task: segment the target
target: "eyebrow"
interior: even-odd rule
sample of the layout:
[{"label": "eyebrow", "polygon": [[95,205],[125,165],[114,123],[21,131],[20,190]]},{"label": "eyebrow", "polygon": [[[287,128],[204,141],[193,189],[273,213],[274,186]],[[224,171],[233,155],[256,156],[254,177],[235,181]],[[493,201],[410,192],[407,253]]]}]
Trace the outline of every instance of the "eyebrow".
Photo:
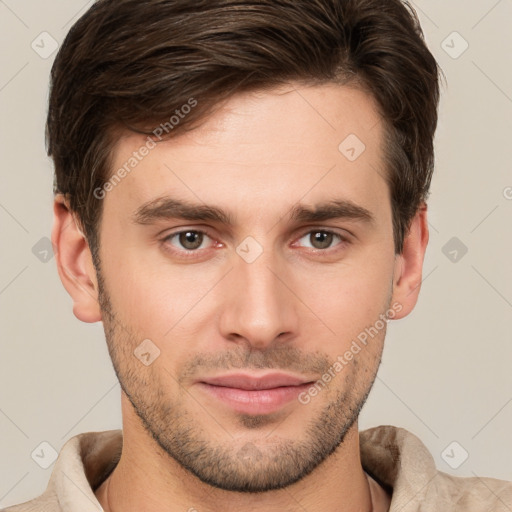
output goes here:
[{"label": "eyebrow", "polygon": [[[176,218],[193,221],[212,221],[227,225],[234,225],[234,218],[229,213],[215,206],[203,204],[196,204],[166,196],[148,201],[138,208],[132,216],[133,222],[144,225],[150,224],[158,221]],[[332,219],[347,219],[359,221],[369,224],[373,224],[375,220],[371,212],[367,209],[349,200],[340,199],[320,203],[311,207],[299,204],[295,205],[288,214],[289,220],[297,222],[317,222]]]},{"label": "eyebrow", "polygon": [[369,210],[349,200],[332,200],[327,202],[321,203],[312,208],[301,205],[297,205],[291,210],[290,218],[298,222],[317,222],[332,219],[349,219],[359,221],[368,224],[373,224],[375,220],[373,215]]},{"label": "eyebrow", "polygon": [[171,197],[165,196],[147,202],[137,209],[133,216],[134,222],[140,224],[150,224],[159,220],[164,220],[172,218],[178,218],[193,221],[201,221],[205,220],[214,221],[228,225],[234,224],[232,217],[221,209],[213,206],[202,204],[193,204],[186,201],[176,199]]}]

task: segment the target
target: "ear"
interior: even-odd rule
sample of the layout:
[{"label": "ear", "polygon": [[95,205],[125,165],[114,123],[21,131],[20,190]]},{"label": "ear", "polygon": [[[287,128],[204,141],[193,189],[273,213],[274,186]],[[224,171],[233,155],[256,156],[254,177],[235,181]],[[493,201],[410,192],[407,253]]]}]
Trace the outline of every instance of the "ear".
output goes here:
[{"label": "ear", "polygon": [[424,257],[429,238],[427,215],[427,206],[423,203],[412,220],[404,241],[402,253],[396,256],[393,280],[393,288],[392,303],[396,303],[401,304],[402,308],[394,317],[396,319],[402,318],[408,315],[413,309],[416,304],[421,286],[423,265]]},{"label": "ear", "polygon": [[84,235],[79,228],[74,216],[69,207],[69,203],[62,194],[57,194],[54,201],[54,222],[52,232],[52,242],[56,252],[55,256],[59,275],[63,284],[73,301],[73,313],[81,321],[90,323],[101,321],[102,317],[98,299],[98,290],[96,273],[88,243]]}]

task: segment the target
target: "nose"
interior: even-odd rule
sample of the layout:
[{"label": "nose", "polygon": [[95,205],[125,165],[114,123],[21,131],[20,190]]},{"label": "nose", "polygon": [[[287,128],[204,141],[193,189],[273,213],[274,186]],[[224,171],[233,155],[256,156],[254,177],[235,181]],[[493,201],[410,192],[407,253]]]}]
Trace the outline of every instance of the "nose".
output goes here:
[{"label": "nose", "polygon": [[299,326],[298,299],[290,289],[291,279],[290,271],[286,271],[284,262],[279,262],[277,257],[270,252],[266,251],[250,264],[236,255],[233,269],[229,275],[228,282],[224,284],[225,289],[223,294],[224,298],[220,324],[220,328],[225,339],[239,343],[243,343],[256,350],[264,350],[274,343],[289,341],[297,336]]}]

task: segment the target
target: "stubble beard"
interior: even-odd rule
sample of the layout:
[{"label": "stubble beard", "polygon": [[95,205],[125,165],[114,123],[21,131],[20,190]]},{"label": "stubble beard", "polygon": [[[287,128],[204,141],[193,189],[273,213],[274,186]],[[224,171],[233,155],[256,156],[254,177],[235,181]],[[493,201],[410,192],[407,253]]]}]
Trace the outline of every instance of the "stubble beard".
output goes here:
[{"label": "stubble beard", "polygon": [[[267,415],[238,415],[239,426],[247,429],[247,435],[233,439],[223,418],[204,411],[204,418],[193,417],[186,405],[187,401],[191,404],[194,400],[188,391],[180,388],[182,401],[165,394],[166,387],[155,369],[157,365],[141,368],[141,363],[133,356],[133,350],[141,341],[125,326],[121,327],[102,279],[98,271],[99,293],[106,339],[115,372],[123,390],[148,434],[168,456],[204,483],[226,491],[246,493],[260,493],[285,488],[299,481],[308,475],[338,449],[356,421],[373,385],[381,359],[381,351],[374,355],[370,368],[359,368],[359,359],[355,358],[350,372],[340,374],[332,381],[343,380],[343,386],[340,386],[318,414],[307,422],[301,440],[279,437],[280,423],[276,422],[275,430],[271,434],[257,436],[257,431],[275,420]],[[226,433],[227,441],[220,443],[215,441],[202,429],[202,425],[211,425],[213,421]],[[305,409],[300,413],[307,414],[308,405],[299,405]],[[252,356],[247,353],[245,360],[250,361]],[[322,400],[321,393],[313,400]],[[281,420],[283,426],[286,422],[286,417]]]}]

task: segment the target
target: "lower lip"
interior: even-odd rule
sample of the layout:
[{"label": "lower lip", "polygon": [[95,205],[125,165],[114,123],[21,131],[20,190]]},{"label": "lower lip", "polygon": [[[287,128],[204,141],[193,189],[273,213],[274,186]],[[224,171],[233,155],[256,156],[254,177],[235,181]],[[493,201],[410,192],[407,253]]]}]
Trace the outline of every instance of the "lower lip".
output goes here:
[{"label": "lower lip", "polygon": [[226,404],[236,412],[244,414],[255,415],[268,414],[276,412],[292,401],[298,399],[298,395],[310,387],[310,383],[294,386],[286,386],[261,390],[248,390],[212,385],[205,383],[199,383],[199,386],[208,393]]}]

